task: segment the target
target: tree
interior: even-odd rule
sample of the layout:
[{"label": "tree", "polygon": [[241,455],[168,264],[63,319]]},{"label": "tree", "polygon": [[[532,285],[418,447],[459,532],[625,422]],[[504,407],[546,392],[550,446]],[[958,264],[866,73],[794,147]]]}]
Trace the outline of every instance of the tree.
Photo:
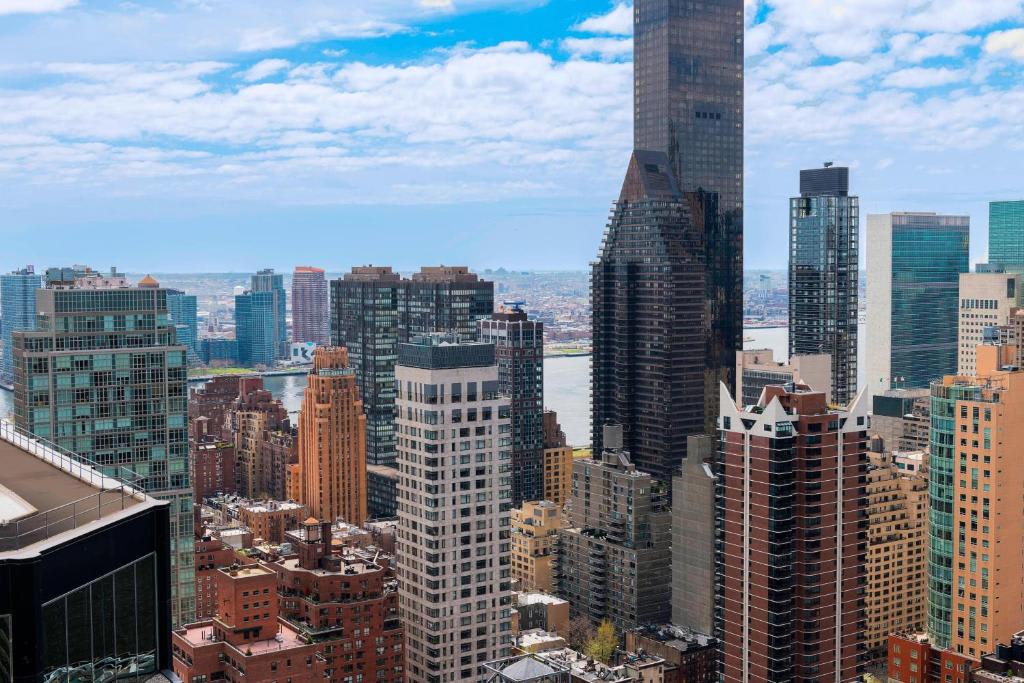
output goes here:
[{"label": "tree", "polygon": [[609,621],[605,619],[598,628],[596,634],[589,642],[586,649],[586,654],[599,662],[606,664],[610,664],[613,656],[618,646],[618,637],[614,625]]},{"label": "tree", "polygon": [[564,632],[561,634],[573,650],[583,651],[596,634],[594,627],[590,620],[585,617],[575,617],[569,621]]}]

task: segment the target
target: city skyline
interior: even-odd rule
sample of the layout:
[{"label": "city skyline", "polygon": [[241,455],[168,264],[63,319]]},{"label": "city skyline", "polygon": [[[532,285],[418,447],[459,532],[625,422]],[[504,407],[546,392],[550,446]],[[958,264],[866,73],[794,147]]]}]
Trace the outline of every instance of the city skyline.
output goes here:
[{"label": "city skyline", "polygon": [[[629,6],[600,0],[563,3],[499,0],[377,2],[352,13],[299,2],[287,18],[266,6],[245,11],[221,2],[167,4],[148,9],[96,0],[51,0],[19,14],[25,3],[0,3],[0,83],[6,105],[0,124],[15,132],[0,138],[0,176],[10,190],[0,201],[9,217],[3,234],[13,261],[0,263],[3,271],[48,257],[55,261],[132,261],[149,270],[167,271],[186,261],[192,270],[251,269],[261,239],[238,243],[241,229],[269,238],[298,229],[318,240],[278,239],[279,268],[316,260],[323,252],[360,253],[364,262],[393,262],[399,270],[444,256],[482,269],[507,264],[492,242],[543,239],[546,246],[516,267],[583,269],[595,256],[594,244],[630,150],[631,47]],[[1020,2],[1004,0],[943,11],[943,2],[889,3],[864,13],[846,1],[802,7],[793,0],[747,2],[747,262],[752,269],[784,266],[787,199],[797,171],[830,159],[857,171],[863,214],[926,209],[973,216],[973,261],[984,261],[988,201],[1020,199],[1011,183],[1014,148],[999,141],[1020,138],[1022,100],[1014,89],[1024,38]],[[211,249],[200,251],[140,239],[111,250],[109,237],[142,227],[154,235],[172,226],[183,233],[182,245],[200,241]],[[387,257],[376,231],[395,228],[403,252]],[[44,245],[32,244],[40,230],[61,237]],[[73,237],[85,227],[97,237],[88,245]]]}]

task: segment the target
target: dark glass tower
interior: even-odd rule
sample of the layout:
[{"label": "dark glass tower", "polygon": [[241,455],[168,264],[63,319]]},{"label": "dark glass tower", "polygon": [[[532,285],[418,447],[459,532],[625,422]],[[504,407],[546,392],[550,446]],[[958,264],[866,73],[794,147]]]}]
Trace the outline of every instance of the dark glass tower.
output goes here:
[{"label": "dark glass tower", "polygon": [[544,349],[544,327],[542,322],[529,320],[526,312],[517,304],[510,309],[497,312],[489,319],[479,321],[479,341],[495,344],[499,374],[499,385],[502,393],[512,399],[512,505],[517,508],[525,501],[535,501],[544,499],[544,376],[543,371]]},{"label": "dark glass tower", "polygon": [[690,213],[690,205],[678,187],[667,156],[661,152],[634,151],[619,200],[614,207],[598,260],[592,265],[593,351],[592,393],[593,403],[593,437],[595,453],[603,449],[602,431],[605,425],[618,424],[624,426],[623,443],[637,469],[650,473],[662,481],[669,481],[684,457],[687,436],[704,432],[706,411],[704,401],[706,327],[705,320],[703,241]]},{"label": "dark glass tower", "polygon": [[789,355],[828,353],[831,358],[832,387],[829,397],[834,404],[845,405],[856,396],[857,384],[859,221],[859,198],[849,195],[849,168],[829,166],[818,169],[802,170],[800,176],[800,196],[790,199],[789,319],[790,323]]},{"label": "dark glass tower", "polygon": [[[680,188],[690,201],[694,224],[703,237],[706,268],[706,310],[704,335],[706,366],[704,394],[707,432],[714,430],[720,380],[733,387],[736,351],[742,347],[743,225],[742,221],[743,179],[744,13],[743,0],[636,0],[634,4],[635,149],[666,152]],[[685,438],[678,446],[685,452]]]}]

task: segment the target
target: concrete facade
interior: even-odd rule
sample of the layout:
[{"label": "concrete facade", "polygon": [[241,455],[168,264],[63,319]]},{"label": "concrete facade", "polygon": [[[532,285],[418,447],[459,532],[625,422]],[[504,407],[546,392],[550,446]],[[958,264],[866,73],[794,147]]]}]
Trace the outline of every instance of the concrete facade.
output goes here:
[{"label": "concrete facade", "polygon": [[1015,273],[993,272],[976,272],[960,274],[959,288],[958,361],[956,373],[960,375],[974,374],[976,367],[976,347],[983,342],[986,328],[1008,325],[1011,311],[1021,303],[1021,275]]},{"label": "concrete facade", "polygon": [[557,532],[563,525],[563,518],[560,507],[549,501],[528,501],[512,511],[512,578],[519,582],[519,588],[550,593],[554,590],[552,567],[557,548]]},{"label": "concrete facade", "polygon": [[786,362],[776,362],[771,349],[745,350],[737,352],[737,394],[743,406],[756,404],[765,386],[786,384],[794,382],[805,384],[818,391],[830,392],[832,385],[832,363],[829,354],[795,355]]},{"label": "concrete facade", "polygon": [[715,478],[713,473],[714,443],[711,437],[703,436],[689,436],[687,459],[683,461],[681,475],[674,479],[672,491],[672,624],[708,635],[714,632],[715,578]]}]

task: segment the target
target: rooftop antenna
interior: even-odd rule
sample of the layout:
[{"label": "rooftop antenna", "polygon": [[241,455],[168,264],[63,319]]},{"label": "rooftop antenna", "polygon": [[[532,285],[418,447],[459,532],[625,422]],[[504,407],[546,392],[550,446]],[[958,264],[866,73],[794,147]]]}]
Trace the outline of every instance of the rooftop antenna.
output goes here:
[{"label": "rooftop antenna", "polygon": [[832,161],[828,161],[823,163],[825,168],[829,168],[833,166],[834,164],[834,162]]}]

